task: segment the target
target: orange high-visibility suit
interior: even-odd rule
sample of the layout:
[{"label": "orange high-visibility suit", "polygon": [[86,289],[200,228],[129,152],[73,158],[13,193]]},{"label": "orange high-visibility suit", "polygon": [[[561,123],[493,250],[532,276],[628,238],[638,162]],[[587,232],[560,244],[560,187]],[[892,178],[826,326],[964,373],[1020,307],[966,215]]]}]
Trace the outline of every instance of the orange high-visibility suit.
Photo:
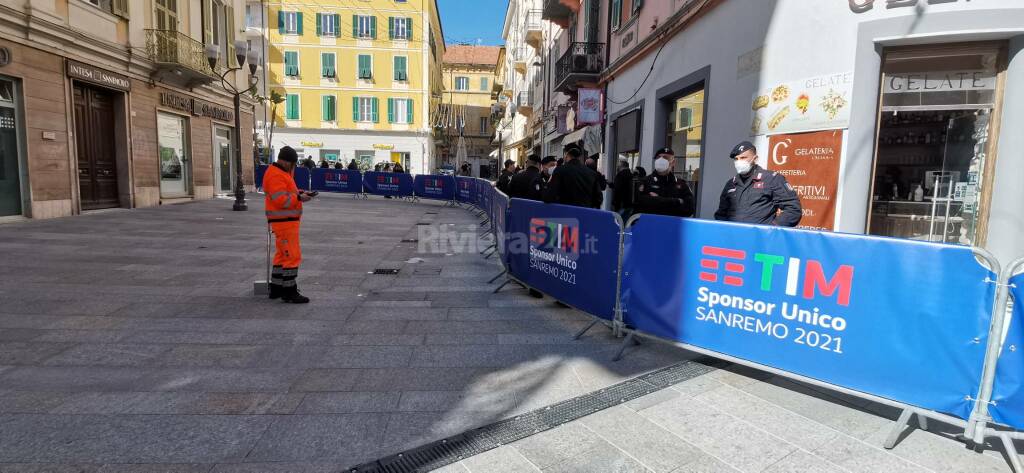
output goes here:
[{"label": "orange high-visibility suit", "polygon": [[271,278],[272,298],[276,292],[274,285],[278,286],[285,295],[297,290],[296,279],[301,259],[299,232],[302,209],[298,188],[291,173],[285,171],[275,163],[267,168],[263,182],[263,187],[265,194],[265,205],[267,220],[275,236],[276,250]]}]

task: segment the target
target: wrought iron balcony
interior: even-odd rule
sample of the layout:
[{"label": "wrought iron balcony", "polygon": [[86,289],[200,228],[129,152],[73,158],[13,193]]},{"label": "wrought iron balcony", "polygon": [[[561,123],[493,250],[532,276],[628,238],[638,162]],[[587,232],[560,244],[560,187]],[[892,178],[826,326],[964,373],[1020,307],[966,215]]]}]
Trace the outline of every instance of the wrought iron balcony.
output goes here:
[{"label": "wrought iron balcony", "polygon": [[555,91],[568,93],[574,91],[582,84],[596,84],[605,66],[605,43],[591,43],[577,42],[571,44],[567,52],[555,64]]},{"label": "wrought iron balcony", "polygon": [[195,85],[210,83],[214,80],[215,71],[210,68],[203,44],[183,33],[173,30],[164,30],[146,29],[146,48],[149,58],[155,63],[156,69],[153,75],[159,75],[161,79],[169,79]]},{"label": "wrought iron balcony", "polygon": [[524,22],[525,37],[526,43],[538,50],[542,47],[543,39],[542,14],[542,10],[530,10],[526,12]]},{"label": "wrought iron balcony", "polygon": [[517,94],[516,101],[516,105],[519,113],[530,117],[533,113],[533,95],[532,91],[522,91]]}]

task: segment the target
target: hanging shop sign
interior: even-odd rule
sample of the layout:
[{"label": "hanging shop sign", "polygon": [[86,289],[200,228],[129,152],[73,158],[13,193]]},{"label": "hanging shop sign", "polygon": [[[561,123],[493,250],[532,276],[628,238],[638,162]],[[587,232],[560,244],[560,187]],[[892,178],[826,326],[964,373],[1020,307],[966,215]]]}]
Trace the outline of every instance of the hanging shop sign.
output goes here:
[{"label": "hanging shop sign", "polygon": [[601,93],[601,89],[582,88],[578,90],[578,105],[579,111],[577,117],[578,124],[599,124],[602,122],[601,111],[602,106]]},{"label": "hanging shop sign", "polygon": [[774,135],[769,138],[769,169],[783,175],[799,196],[803,212],[800,228],[832,231],[834,226],[843,134],[842,130],[829,130],[809,133]]},{"label": "hanging shop sign", "polygon": [[391,150],[395,148],[395,146],[390,144],[373,144],[373,148],[376,150]]},{"label": "hanging shop sign", "polygon": [[[127,77],[74,61],[68,60],[66,63],[66,71],[68,76],[77,79],[120,90],[127,91],[131,91],[131,82]],[[2,65],[2,53],[0,53],[0,65]]]},{"label": "hanging shop sign", "polygon": [[322,147],[323,143],[321,142],[305,141],[300,141],[300,143],[303,147],[318,148]]},{"label": "hanging shop sign", "polygon": [[846,128],[849,126],[853,79],[853,72],[819,76],[775,84],[758,92],[753,97],[751,107],[753,114],[750,134],[757,135],[789,133]]},{"label": "hanging shop sign", "polygon": [[160,92],[160,105],[166,107],[189,113],[196,116],[203,116],[222,121],[232,121],[234,118],[234,114],[231,110],[219,107],[218,106],[189,97],[169,92]]}]

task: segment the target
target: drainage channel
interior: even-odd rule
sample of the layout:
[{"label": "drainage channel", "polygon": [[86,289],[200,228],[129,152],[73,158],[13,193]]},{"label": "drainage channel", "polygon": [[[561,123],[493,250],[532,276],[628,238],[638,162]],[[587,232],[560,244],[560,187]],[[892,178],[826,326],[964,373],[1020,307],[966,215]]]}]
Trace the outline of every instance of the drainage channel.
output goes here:
[{"label": "drainage channel", "polygon": [[569,422],[705,374],[723,366],[721,362],[707,357],[680,363],[645,374],[618,384],[511,418],[500,421],[400,453],[344,470],[353,473],[410,473],[428,472],[476,455],[548,430]]}]

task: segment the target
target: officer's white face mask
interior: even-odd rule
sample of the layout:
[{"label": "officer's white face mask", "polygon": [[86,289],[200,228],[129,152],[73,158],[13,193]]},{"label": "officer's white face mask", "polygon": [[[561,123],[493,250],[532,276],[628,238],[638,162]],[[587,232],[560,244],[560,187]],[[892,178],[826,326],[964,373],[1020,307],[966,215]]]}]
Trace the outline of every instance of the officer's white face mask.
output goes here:
[{"label": "officer's white face mask", "polygon": [[752,162],[744,159],[734,159],[734,165],[736,170],[739,175],[744,175],[750,172],[753,166]]},{"label": "officer's white face mask", "polygon": [[670,167],[670,164],[668,160],[664,158],[657,158],[654,163],[654,168],[656,172],[660,173],[664,173],[668,171]]}]

